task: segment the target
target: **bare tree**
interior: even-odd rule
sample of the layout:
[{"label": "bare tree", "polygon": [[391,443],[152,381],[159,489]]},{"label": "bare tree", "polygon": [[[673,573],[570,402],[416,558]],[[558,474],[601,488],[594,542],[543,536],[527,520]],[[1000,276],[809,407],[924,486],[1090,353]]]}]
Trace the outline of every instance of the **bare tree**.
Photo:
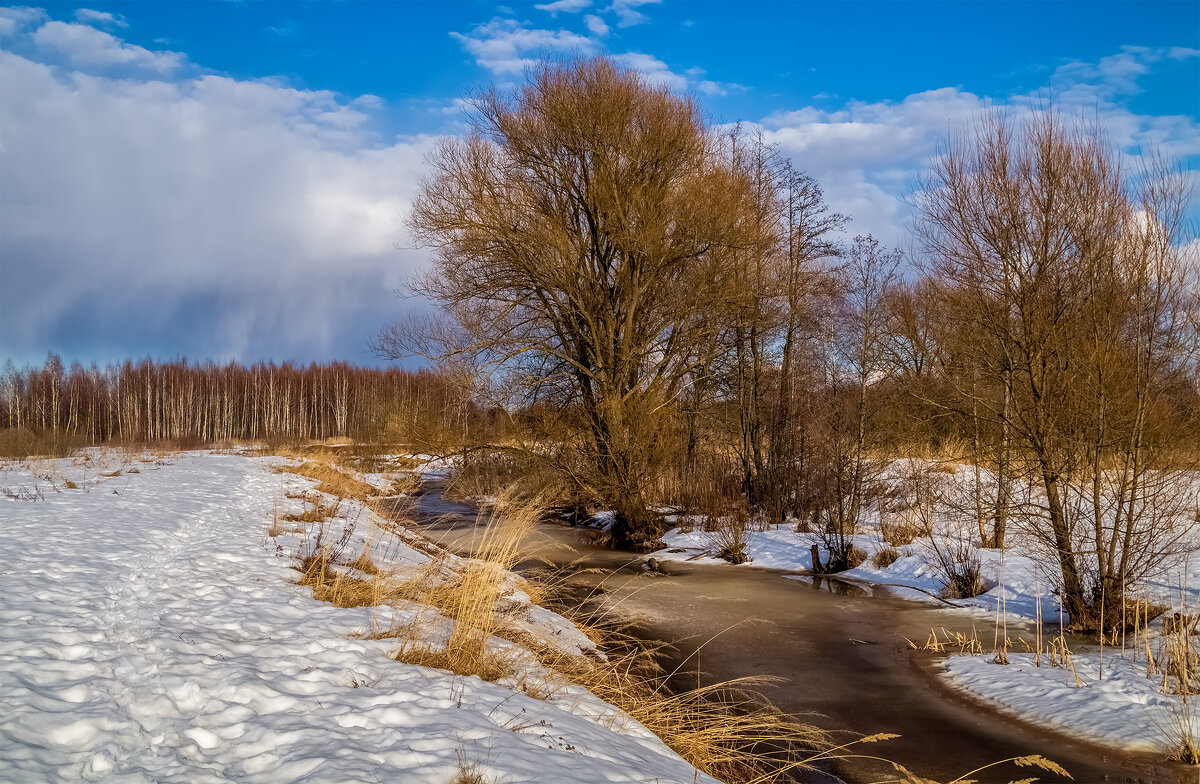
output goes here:
[{"label": "bare tree", "polygon": [[725,397],[732,401],[730,430],[739,464],[742,492],[751,509],[764,513],[767,519],[781,522],[788,510],[797,511],[798,477],[796,376],[803,373],[801,342],[815,331],[818,313],[828,312],[839,291],[833,268],[827,262],[842,253],[832,236],[841,230],[848,219],[829,210],[817,181],[797,171],[758,135],[745,140],[737,130],[729,137],[733,158],[750,176],[751,198],[747,220],[750,242],[738,250],[743,259],[733,267],[739,276],[727,289],[725,326],[719,337],[722,354],[711,371]]},{"label": "bare tree", "polygon": [[875,445],[877,403],[868,396],[868,387],[881,382],[888,371],[887,350],[888,342],[886,302],[897,281],[901,252],[884,248],[872,236],[856,236],[853,241],[842,270],[845,292],[840,323],[831,325],[828,347],[828,379],[834,406],[829,419],[830,429],[827,482],[819,530],[829,551],[830,563],[823,565],[827,571],[838,571],[852,566],[853,536],[857,531],[874,472],[870,452]]},{"label": "bare tree", "polygon": [[[697,347],[712,345],[715,311],[748,237],[743,219],[751,183],[708,134],[695,104],[601,57],[567,64],[543,63],[532,70],[525,86],[510,96],[493,89],[474,98],[470,135],[443,143],[430,158],[431,171],[414,206],[411,225],[418,239],[436,250],[436,262],[417,288],[439,306],[450,325],[425,352],[439,356],[464,356],[511,388],[560,401],[578,420],[578,430],[563,437],[583,459],[584,469],[564,471],[580,492],[615,509],[614,542],[621,547],[641,547],[656,536],[657,519],[647,506],[646,485],[661,454],[668,410],[695,369],[708,358]],[[386,353],[396,354],[416,348],[402,331],[385,332],[376,343]]]}]

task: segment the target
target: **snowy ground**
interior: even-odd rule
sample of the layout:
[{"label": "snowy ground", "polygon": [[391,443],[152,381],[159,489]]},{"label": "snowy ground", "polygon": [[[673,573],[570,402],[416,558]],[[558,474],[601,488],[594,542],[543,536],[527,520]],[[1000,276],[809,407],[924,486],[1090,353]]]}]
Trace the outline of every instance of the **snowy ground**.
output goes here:
[{"label": "snowy ground", "polygon": [[947,676],[952,683],[1015,715],[1035,718],[1039,722],[1063,732],[1100,744],[1132,751],[1150,752],[1161,755],[1175,742],[1174,730],[1176,719],[1192,722],[1196,719],[1196,697],[1185,704],[1177,696],[1164,694],[1161,688],[1162,676],[1147,677],[1145,662],[1132,655],[1105,653],[1101,674],[1099,654],[1076,655],[1070,668],[1049,666],[1044,655],[1040,666],[1035,666],[1034,655],[1008,653],[1009,665],[994,664],[991,654],[980,656],[952,656],[947,661]]},{"label": "snowy ground", "polygon": [[[315,484],[297,475],[272,473],[272,460],[231,454],[144,455],[91,453],[83,459],[7,464],[0,469],[0,596],[0,780],[10,782],[105,780],[126,782],[315,781],[449,782],[461,771],[475,769],[490,782],[542,781],[550,770],[556,782],[708,782],[653,736],[586,693],[566,689],[553,701],[535,700],[491,682],[398,663],[387,656],[394,645],[354,636],[381,620],[368,609],[340,609],[316,600],[298,584],[288,556],[311,532],[273,538],[266,533],[280,504],[303,505],[286,494]],[[396,541],[385,548],[393,566],[428,560],[416,542]],[[343,509],[346,524],[357,523],[355,536],[383,536],[361,506]],[[529,623],[562,638],[564,619],[530,610]]]},{"label": "snowy ground", "polygon": [[[1033,666],[1031,655],[1008,653],[1011,665],[994,664],[989,631],[986,642],[989,653],[981,656],[952,656],[947,660],[946,678],[957,687],[1014,714],[1077,736],[1117,748],[1166,754],[1175,743],[1181,721],[1200,737],[1200,711],[1195,710],[1196,697],[1184,704],[1178,696],[1163,694],[1161,672],[1148,672],[1144,652],[1129,650],[1123,655],[1106,650],[1102,662],[1097,650],[1073,655],[1074,672],[1045,664]],[[1011,622],[1032,622],[1040,611],[1047,625],[1058,621],[1059,606],[1053,591],[1057,567],[1017,530],[1011,531],[1008,550],[975,550],[988,591],[973,598],[951,600],[957,610],[938,598],[946,586],[929,538],[895,547],[900,557],[888,566],[876,567],[871,560],[885,545],[879,508],[865,510],[862,531],[853,541],[868,557],[861,566],[839,574],[840,578],[883,586],[906,598],[933,603],[949,611],[991,621],[999,614]],[[820,538],[789,525],[746,531],[748,565],[792,571],[806,571],[812,568],[811,546],[819,545],[821,558],[828,557]],[[1192,614],[1200,604],[1200,556],[1170,561],[1164,569],[1133,590],[1139,597]],[[719,538],[702,529],[701,519],[678,517],[679,526],[664,536],[665,549],[653,554],[656,559],[718,563]],[[1163,643],[1161,618],[1151,626],[1151,648],[1159,659]],[[1200,532],[1193,526],[1183,534],[1196,540],[1200,552]],[[969,472],[959,466],[960,480]]]}]

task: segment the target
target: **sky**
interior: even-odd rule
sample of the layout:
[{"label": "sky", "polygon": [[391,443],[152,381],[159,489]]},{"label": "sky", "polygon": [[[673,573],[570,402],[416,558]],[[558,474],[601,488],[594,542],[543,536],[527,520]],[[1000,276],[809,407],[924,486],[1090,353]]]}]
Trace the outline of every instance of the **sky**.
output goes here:
[{"label": "sky", "polygon": [[1099,122],[1130,162],[1154,145],[1200,179],[1200,2],[852,2],[682,2],[678,0],[558,0],[551,2],[210,2],[92,2],[0,7],[0,361],[39,365],[50,352],[83,364],[132,358],[381,364],[366,345],[379,328],[425,303],[397,294],[430,257],[408,237],[404,219],[425,170],[425,157],[439,138],[465,132],[464,98],[487,85],[514,88],[537,58],[608,54],[653,82],[696,96],[712,125],[736,123],[756,129],[820,183],[832,208],[851,217],[848,234],[873,234],[889,246],[908,247],[909,196],[940,146],[990,108],[1018,117],[1051,100],[1066,112]]}]

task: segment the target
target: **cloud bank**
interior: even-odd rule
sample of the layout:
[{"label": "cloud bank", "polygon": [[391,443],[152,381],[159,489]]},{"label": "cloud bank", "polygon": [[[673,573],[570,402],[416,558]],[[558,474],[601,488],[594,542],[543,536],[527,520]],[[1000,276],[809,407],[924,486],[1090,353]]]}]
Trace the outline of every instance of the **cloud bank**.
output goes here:
[{"label": "cloud bank", "polygon": [[1170,158],[1188,164],[1200,156],[1200,124],[1188,116],[1154,116],[1134,114],[1118,100],[1139,90],[1138,80],[1164,59],[1200,57],[1197,50],[1130,48],[1094,63],[1067,63],[1057,69],[1045,91],[993,101],[961,89],[950,87],[913,94],[897,102],[850,102],[833,110],[808,107],[774,113],[751,125],[762,129],[765,138],[821,183],[832,208],[852,217],[850,233],[871,233],[893,247],[906,244],[910,214],[906,200],[932,159],[943,149],[947,140],[968,131],[986,111],[999,111],[1016,120],[1044,108],[1051,97],[1055,106],[1067,116],[1104,129],[1110,140],[1123,154],[1127,166],[1137,167],[1139,155],[1156,146]]},{"label": "cloud bank", "polygon": [[[384,143],[373,133],[370,113],[380,102],[371,95],[350,100],[328,93],[204,74],[167,82],[157,76],[183,67],[183,56],[134,48],[91,26],[45,21],[27,36],[48,62],[0,50],[0,126],[5,129],[0,151],[0,245],[4,284],[0,289],[0,333],[6,357],[35,362],[48,346],[67,355],[106,360],[138,346],[159,357],[188,356],[221,359],[367,359],[366,339],[402,307],[392,294],[423,256],[396,248],[407,244],[402,222],[432,139],[412,138]],[[108,71],[133,65],[143,70],[142,77],[113,78]]]}]

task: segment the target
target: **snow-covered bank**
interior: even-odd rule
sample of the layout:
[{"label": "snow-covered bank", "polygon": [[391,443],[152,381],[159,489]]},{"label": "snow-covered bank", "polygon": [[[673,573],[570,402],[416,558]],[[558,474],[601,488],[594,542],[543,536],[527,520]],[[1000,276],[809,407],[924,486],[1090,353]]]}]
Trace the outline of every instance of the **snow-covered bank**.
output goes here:
[{"label": "snow-covered bank", "polygon": [[[287,544],[267,536],[278,503],[301,505],[286,492],[314,484],[300,476],[272,473],[272,460],[224,454],[189,453],[156,460],[124,457],[116,468],[68,461],[3,467],[0,484],[13,492],[0,500],[0,706],[0,780],[18,782],[113,780],[133,782],[274,781],[365,781],[446,782],[472,767],[493,782],[542,780],[550,770],[558,782],[638,781],[693,782],[694,770],[638,724],[612,721],[614,709],[574,690],[553,701],[536,700],[489,682],[399,663],[388,657],[395,643],[354,638],[373,623],[370,609],[342,609],[314,600],[309,590],[296,585]],[[419,562],[420,552],[396,544],[389,558]]]},{"label": "snow-covered bank", "polygon": [[[879,501],[866,508],[852,544],[866,556],[861,565],[838,574],[839,578],[888,588],[893,594],[934,605],[939,612],[969,617],[986,625],[985,656],[951,656],[946,663],[946,677],[955,687],[1012,714],[1077,737],[1119,749],[1168,756],[1185,737],[1200,738],[1200,698],[1193,696],[1186,702],[1169,686],[1164,687],[1163,663],[1166,659],[1163,617],[1152,623],[1148,635],[1128,636],[1129,647],[1124,656],[1106,648],[1102,662],[1094,647],[1072,655],[1073,670],[1050,666],[1044,653],[1038,668],[1022,642],[1034,644],[1033,623],[1040,616],[1049,628],[1063,618],[1054,588],[1061,580],[1058,563],[1036,536],[1017,521],[1010,523],[1007,550],[970,548],[970,556],[978,560],[985,591],[977,597],[945,599],[944,557],[961,551],[963,542],[979,536],[964,524],[965,499],[957,499],[958,517],[938,518],[932,528],[942,536],[936,544],[926,535],[886,541],[896,531],[898,514]],[[1194,616],[1200,603],[1200,528],[1194,518],[1198,475],[1184,476],[1180,518],[1173,529],[1181,555],[1164,558],[1158,567],[1129,588],[1137,598]],[[822,559],[829,558],[822,536],[799,531],[794,524],[746,529],[743,536],[748,565],[790,571],[810,571],[813,566],[812,548],[816,546]],[[731,539],[728,531],[704,531],[704,518],[678,516],[675,528],[664,535],[665,548],[652,555],[661,561],[725,563],[714,555]],[[992,662],[992,621],[1006,621],[1013,644],[1007,651],[1009,665]],[[883,472],[884,499],[900,496],[903,471]],[[971,475],[970,466],[940,466],[939,472],[965,484]],[[1026,488],[1026,509],[1036,504],[1036,491]],[[1148,667],[1144,651],[1148,646],[1157,662]]]},{"label": "snow-covered bank", "polygon": [[[1165,754],[1176,741],[1173,729],[1178,721],[1192,722],[1198,717],[1194,697],[1185,705],[1178,696],[1165,694],[1159,689],[1162,677],[1147,677],[1145,662],[1107,652],[1103,661],[1102,679],[1098,654],[1075,655],[1070,669],[1050,666],[1043,654],[1041,666],[1035,666],[1033,654],[1008,654],[1009,665],[994,664],[989,656],[951,656],[946,663],[949,682],[1012,714],[1080,738],[1119,749]],[[1200,733],[1200,722],[1196,722],[1194,732]]]}]

